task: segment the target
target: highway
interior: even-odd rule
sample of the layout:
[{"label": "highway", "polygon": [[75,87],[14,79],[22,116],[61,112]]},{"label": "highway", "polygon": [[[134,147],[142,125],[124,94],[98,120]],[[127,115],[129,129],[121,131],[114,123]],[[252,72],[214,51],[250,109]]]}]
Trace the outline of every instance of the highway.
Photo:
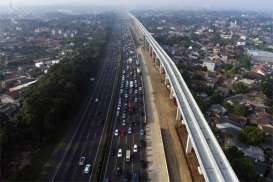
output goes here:
[{"label": "highway", "polygon": [[144,148],[146,143],[145,140],[145,114],[144,93],[144,89],[138,57],[135,44],[129,26],[128,19],[124,19],[122,25],[122,73],[120,76],[121,83],[120,81],[118,103],[115,109],[115,117],[113,118],[114,128],[110,138],[110,149],[107,156],[102,177],[103,181],[144,181],[145,175],[145,152]]},{"label": "highway", "polygon": [[[67,135],[65,145],[66,143],[65,149],[58,153],[56,157],[57,165],[50,178],[50,181],[90,181],[93,170],[94,163],[97,159],[99,146],[103,145],[101,141],[105,127],[110,123],[106,118],[113,109],[114,108],[110,108],[110,102],[113,102],[115,93],[114,93],[118,77],[118,73],[120,58],[120,23],[114,23],[111,37],[106,47],[102,67],[94,83],[89,84],[96,84],[92,90],[92,93],[84,110],[77,119],[76,125],[71,129]],[[85,174],[84,171],[86,164],[91,164],[91,168]],[[81,165],[79,163],[81,157],[85,157],[85,159]]]}]

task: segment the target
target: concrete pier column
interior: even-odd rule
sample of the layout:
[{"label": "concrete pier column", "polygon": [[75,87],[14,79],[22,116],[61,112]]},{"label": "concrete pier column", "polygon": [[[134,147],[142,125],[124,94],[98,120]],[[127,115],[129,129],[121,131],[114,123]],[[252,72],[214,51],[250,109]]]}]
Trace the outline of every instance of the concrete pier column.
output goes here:
[{"label": "concrete pier column", "polygon": [[151,48],[149,44],[148,43],[148,52],[150,56]]},{"label": "concrete pier column", "polygon": [[179,107],[177,107],[176,119],[177,121],[181,120],[182,117]]},{"label": "concrete pier column", "polygon": [[169,84],[169,79],[167,75],[165,77],[165,82],[164,80],[166,86],[167,85]]},{"label": "concrete pier column", "polygon": [[145,36],[143,36],[144,44],[144,50],[147,50],[147,41]]},{"label": "concrete pier column", "polygon": [[161,63],[159,68],[160,74],[163,74],[164,73],[164,69]]},{"label": "concrete pier column", "polygon": [[172,87],[170,90],[170,98],[171,100],[174,99],[174,92]]},{"label": "concrete pier column", "polygon": [[156,63],[159,67],[160,65],[160,61],[156,56],[155,60],[156,58]]},{"label": "concrete pier column", "polygon": [[192,142],[190,137],[188,134],[186,145],[186,154],[191,153],[192,149]]}]

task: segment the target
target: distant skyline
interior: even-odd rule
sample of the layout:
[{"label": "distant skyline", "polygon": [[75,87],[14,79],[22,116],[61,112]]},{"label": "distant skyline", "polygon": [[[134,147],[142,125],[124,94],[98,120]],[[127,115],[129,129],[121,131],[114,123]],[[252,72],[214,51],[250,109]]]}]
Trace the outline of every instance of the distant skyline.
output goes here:
[{"label": "distant skyline", "polygon": [[172,8],[174,7],[179,8],[194,8],[217,9],[217,8],[224,9],[231,9],[246,10],[244,9],[253,10],[273,10],[273,0],[0,0],[0,6],[8,7],[11,3],[15,7],[28,6],[32,6],[55,5],[80,5],[78,6],[85,5],[111,5],[122,6],[130,8]]}]

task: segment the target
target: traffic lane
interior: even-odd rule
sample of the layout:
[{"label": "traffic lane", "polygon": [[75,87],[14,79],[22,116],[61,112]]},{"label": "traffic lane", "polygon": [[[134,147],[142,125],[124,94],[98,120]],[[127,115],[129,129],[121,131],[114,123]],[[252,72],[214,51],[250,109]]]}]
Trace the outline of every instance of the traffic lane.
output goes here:
[{"label": "traffic lane", "polygon": [[[113,132],[112,135],[112,136],[109,153],[108,156],[106,168],[106,172],[104,176],[104,178],[107,178],[108,175],[109,179],[111,176],[115,176],[116,169],[117,163],[117,154],[118,150],[120,147],[121,140],[123,140],[123,134],[125,133],[121,132],[121,131],[123,127],[121,123],[122,121],[122,114],[125,113],[126,113],[126,107],[124,106],[124,102],[126,102],[126,98],[125,100],[124,95],[126,92],[124,88],[124,93],[119,92],[119,102],[118,107],[120,107],[119,111],[116,107],[116,112],[120,112],[121,114],[116,115],[115,120],[114,126],[114,130],[117,129],[118,131],[118,136],[115,136]],[[124,84],[121,83],[120,88],[121,91],[125,85],[125,81],[123,81]]]},{"label": "traffic lane", "polygon": [[[72,153],[73,154],[66,156],[69,158],[73,157],[74,154]],[[97,93],[101,94],[101,92],[96,92],[96,98],[97,97],[99,97],[99,95],[97,95]],[[86,127],[86,123],[88,122],[85,122],[84,129],[87,128],[89,127]],[[80,136],[84,135],[85,132],[81,132],[82,135]],[[66,174],[66,172],[62,171],[63,174]],[[98,90],[102,90],[99,88],[95,89]],[[72,161],[66,158],[65,160],[67,160]],[[105,77],[105,73],[103,77],[104,79]],[[105,83],[103,81],[100,83]],[[94,113],[91,112],[93,116]],[[78,146],[76,148],[81,144],[75,146]],[[83,138],[81,137],[80,137],[81,139]],[[102,87],[103,89],[103,84]],[[106,59],[105,61],[107,61]],[[79,138],[78,136],[77,138]],[[69,177],[68,178],[69,180]]]},{"label": "traffic lane", "polygon": [[[126,146],[125,149],[123,149],[123,153],[125,153],[126,150]],[[130,148],[131,151],[131,146],[133,145],[130,143],[129,147],[130,146],[129,148]],[[124,159],[123,159],[123,164],[126,164],[124,163]],[[134,140],[133,143],[135,143]],[[135,165],[132,165],[132,167]],[[125,154],[123,154],[124,156]],[[123,158],[125,158],[123,157]],[[134,136],[134,135],[133,135]],[[127,148],[128,148],[128,147]]]},{"label": "traffic lane", "polygon": [[[102,91],[102,95],[99,99],[99,103],[95,109],[95,114],[96,118],[89,118],[89,120],[94,120],[93,124],[88,128],[87,129],[88,132],[85,140],[90,141],[95,141],[91,143],[93,144],[91,145],[86,145],[86,143],[82,146],[80,154],[75,158],[75,168],[70,174],[72,173],[72,177],[68,178],[76,181],[85,179],[88,175],[84,175],[82,174],[84,167],[85,166],[79,166],[78,163],[80,157],[85,156],[87,160],[86,160],[85,164],[93,164],[93,160],[94,160],[91,156],[91,154],[96,152],[96,147],[99,141],[97,140],[97,136],[101,136],[103,125],[97,125],[98,121],[101,120],[105,120],[105,118],[98,115],[99,113],[104,111],[105,105],[104,103],[109,103],[110,101],[111,89],[111,85],[105,89],[103,89],[107,91],[104,94]],[[110,84],[112,82],[111,77],[109,80]],[[90,137],[90,133],[92,133],[91,138]],[[103,113],[99,114],[103,116]]]},{"label": "traffic lane", "polygon": [[[65,180],[73,180],[73,178],[72,176],[78,166],[78,162],[81,156],[80,155],[82,148],[85,144],[87,134],[88,136],[89,128],[93,128],[91,130],[93,133],[94,131],[100,129],[98,128],[94,128],[90,127],[94,124],[94,120],[92,118],[87,117],[86,119],[86,123],[89,123],[83,129],[81,132],[82,134],[79,139],[79,141],[80,141],[75,150],[74,155],[71,155],[69,159],[70,163],[70,165],[67,172],[66,170],[64,173],[65,174],[66,174]],[[101,102],[97,103],[93,102],[91,109],[90,108],[89,113],[92,113],[92,116],[96,116],[96,111],[98,110],[100,103]],[[101,88],[98,91],[98,95],[96,95],[96,98],[100,98],[105,94],[103,90],[104,86],[104,84],[103,84]],[[104,81],[108,79],[107,78],[107,77],[105,77]],[[102,99],[101,99],[102,102],[106,100]],[[91,119],[91,122],[90,120]]]},{"label": "traffic lane", "polygon": [[[61,165],[54,180],[60,181],[58,180],[63,180],[64,177],[66,173],[66,171],[69,166],[70,161],[71,157],[71,156],[75,155],[74,152],[75,151],[70,149],[75,148],[77,148],[80,143],[80,139],[83,134],[81,131],[82,130],[86,128],[88,124],[88,122],[86,122],[86,113],[83,113],[82,119],[83,118],[82,124],[77,132],[73,141],[72,142],[71,140],[72,144]],[[103,83],[99,83],[98,87],[95,90],[94,96],[90,99],[90,104],[87,109],[87,113],[89,113],[90,107],[92,107],[94,101],[96,97],[99,94],[98,89],[99,91],[102,84]],[[103,80],[103,77],[102,78]],[[61,169],[63,170],[60,170]]]},{"label": "traffic lane", "polygon": [[[119,178],[115,173],[117,168],[123,166],[123,160],[125,153],[125,149],[123,145],[124,141],[126,144],[127,139],[126,138],[125,132],[122,132],[122,130],[126,130],[126,127],[122,126],[121,121],[123,120],[120,118],[116,118],[117,122],[116,123],[115,129],[116,127],[119,131],[119,136],[114,138],[111,148],[111,153],[113,150],[114,154],[110,156],[109,163],[106,170],[108,171],[106,176],[112,177],[110,178],[113,179],[117,180],[117,178]],[[117,157],[118,149],[121,148],[123,152],[121,158]],[[113,170],[114,168],[114,172]]]}]

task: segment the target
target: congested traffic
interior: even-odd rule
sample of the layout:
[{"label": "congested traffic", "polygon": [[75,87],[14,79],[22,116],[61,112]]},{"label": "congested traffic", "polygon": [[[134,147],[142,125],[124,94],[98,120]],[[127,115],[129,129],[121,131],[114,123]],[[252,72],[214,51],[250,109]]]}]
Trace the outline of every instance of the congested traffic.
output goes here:
[{"label": "congested traffic", "polygon": [[122,27],[122,47],[121,49],[122,69],[120,77],[120,84],[115,116],[113,132],[110,145],[110,150],[104,175],[104,181],[142,181],[145,177],[145,169],[146,165],[145,158],[145,152],[144,148],[146,144],[145,139],[145,126],[146,118],[145,114],[144,91],[141,69],[138,55],[136,51],[136,46],[130,30],[128,20],[124,20]]}]

